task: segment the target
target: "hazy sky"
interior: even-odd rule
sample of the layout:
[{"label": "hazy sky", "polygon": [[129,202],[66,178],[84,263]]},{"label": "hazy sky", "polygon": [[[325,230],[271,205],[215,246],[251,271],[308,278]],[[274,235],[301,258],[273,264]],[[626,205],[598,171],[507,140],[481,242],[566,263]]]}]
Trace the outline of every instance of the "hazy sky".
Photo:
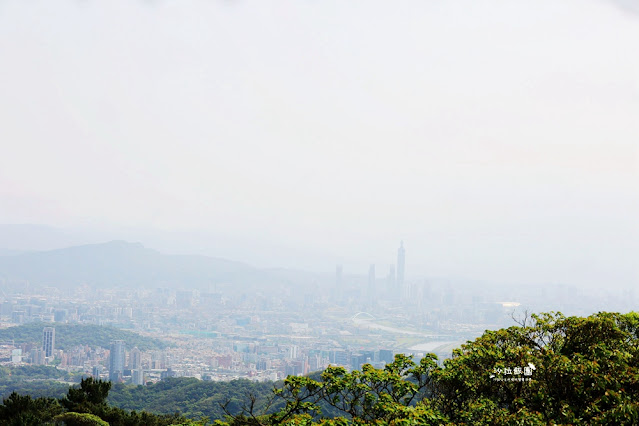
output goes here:
[{"label": "hazy sky", "polygon": [[34,223],[111,228],[140,228],[226,235],[247,245],[228,254],[218,247],[213,254],[270,265],[330,268],[339,261],[364,274],[370,262],[385,273],[402,238],[407,248],[407,275],[424,274],[519,282],[560,282],[589,285],[639,282],[639,5],[632,0],[412,1],[159,1],[0,1],[0,223]]}]

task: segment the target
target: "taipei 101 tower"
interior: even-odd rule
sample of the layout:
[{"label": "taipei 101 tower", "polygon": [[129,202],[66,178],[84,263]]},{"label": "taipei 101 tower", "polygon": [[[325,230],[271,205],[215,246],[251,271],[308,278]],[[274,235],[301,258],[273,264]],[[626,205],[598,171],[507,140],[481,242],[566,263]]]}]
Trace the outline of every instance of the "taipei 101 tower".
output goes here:
[{"label": "taipei 101 tower", "polygon": [[403,290],[404,286],[405,261],[405,250],[403,246],[403,241],[401,241],[397,256],[397,276],[396,285],[398,289]]}]

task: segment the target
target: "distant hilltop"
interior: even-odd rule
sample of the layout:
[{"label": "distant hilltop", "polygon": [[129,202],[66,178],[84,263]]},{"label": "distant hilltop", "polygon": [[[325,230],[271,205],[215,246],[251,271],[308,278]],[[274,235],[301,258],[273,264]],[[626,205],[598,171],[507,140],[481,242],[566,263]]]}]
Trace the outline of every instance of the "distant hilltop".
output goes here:
[{"label": "distant hilltop", "polygon": [[288,283],[295,277],[310,282],[314,277],[312,273],[274,269],[265,270],[256,268],[241,262],[199,255],[168,255],[152,249],[146,248],[141,244],[117,240],[105,243],[83,245],[60,249],[12,254],[0,256],[0,282],[4,281],[8,285],[27,282],[35,286],[53,286],[63,289],[73,288],[79,285],[102,286],[156,287],[206,289],[217,283],[236,285],[263,285]]}]

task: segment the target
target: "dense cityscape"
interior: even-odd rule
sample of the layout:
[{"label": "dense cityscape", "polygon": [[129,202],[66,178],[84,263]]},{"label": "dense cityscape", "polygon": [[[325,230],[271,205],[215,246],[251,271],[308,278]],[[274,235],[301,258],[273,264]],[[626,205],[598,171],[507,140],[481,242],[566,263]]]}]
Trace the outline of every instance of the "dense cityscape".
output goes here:
[{"label": "dense cityscape", "polygon": [[639,0],[500,1],[440,0],[267,1],[190,0],[0,1],[0,426],[242,426],[639,425],[639,41]]},{"label": "dense cityscape", "polygon": [[[380,367],[392,361],[395,353],[409,354],[419,359],[426,353],[436,353],[441,360],[450,357],[453,349],[491,329],[511,325],[533,305],[542,310],[549,291],[542,288],[534,294],[511,288],[505,299],[499,299],[500,289],[463,287],[456,289],[437,280],[408,281],[405,277],[405,249],[402,241],[397,252],[396,264],[391,265],[386,276],[378,279],[375,265],[371,265],[367,277],[345,275],[343,266],[337,265],[332,283],[323,288],[285,285],[268,291],[245,291],[220,284],[213,290],[97,288],[82,285],[66,292],[52,288],[4,296],[0,309],[4,328],[36,322],[43,324],[41,342],[0,341],[0,361],[6,365],[54,365],[59,369],[87,376],[140,385],[170,377],[193,377],[203,380],[226,381],[242,378],[258,381],[278,381],[290,375],[304,375],[334,365],[357,371],[365,362]],[[124,340],[104,342],[101,346],[78,345],[61,349],[56,343],[56,328],[66,324],[95,325],[120,328],[163,342],[163,348],[147,349],[128,347]],[[553,305],[578,313],[587,312],[594,302],[578,295],[551,293]],[[632,292],[618,294],[618,302],[632,303]],[[609,293],[608,303],[616,302]]]}]

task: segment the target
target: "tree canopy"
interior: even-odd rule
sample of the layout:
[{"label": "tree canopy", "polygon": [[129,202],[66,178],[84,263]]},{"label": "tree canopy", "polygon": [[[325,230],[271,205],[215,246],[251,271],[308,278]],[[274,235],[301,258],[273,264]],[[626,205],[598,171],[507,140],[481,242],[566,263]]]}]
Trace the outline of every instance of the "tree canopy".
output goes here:
[{"label": "tree canopy", "polygon": [[[274,399],[284,399],[285,407],[274,413],[258,413],[250,403],[242,415],[229,417],[227,424],[271,425],[276,424],[371,424],[412,425],[465,424],[543,425],[550,424],[639,424],[639,318],[638,314],[599,313],[588,317],[566,317],[558,312],[524,317],[517,326],[495,331],[486,331],[482,336],[454,351],[452,358],[445,361],[443,367],[437,366],[435,355],[428,355],[416,363],[409,357],[397,355],[394,362],[379,370],[365,364],[361,371],[346,372],[342,367],[329,367],[318,380],[307,377],[288,377],[282,389],[275,390]],[[337,409],[339,416],[324,416],[327,407]]]},{"label": "tree canopy", "polygon": [[[365,424],[388,425],[551,425],[630,425],[639,424],[639,313],[622,314],[602,312],[588,317],[566,317],[557,312],[523,317],[517,326],[486,333],[454,351],[452,358],[439,365],[435,355],[429,354],[418,360],[398,354],[393,362],[380,369],[367,364],[360,370],[348,371],[342,367],[331,366],[319,375],[303,377],[289,376],[282,385],[266,393],[266,386],[250,386],[242,381],[230,386],[245,390],[244,396],[235,392],[224,400],[218,396],[206,395],[206,404],[217,405],[227,416],[214,420],[217,426],[253,425],[358,425]],[[71,388],[65,398],[33,398],[13,393],[0,404],[0,423],[6,425],[75,424],[146,425],[208,425],[207,418],[189,419],[177,414],[154,415],[144,411],[128,411],[110,406],[107,401],[111,383],[85,378],[78,388]],[[192,407],[204,407],[195,403],[205,392],[196,381],[171,381],[145,388],[144,405],[151,403],[153,391],[168,390]],[[178,397],[174,391],[184,386],[189,392]],[[170,405],[171,400],[163,396],[162,402]]]},{"label": "tree canopy", "polygon": [[72,387],[64,398],[59,399],[42,397],[33,399],[29,396],[22,396],[14,392],[0,404],[0,424],[4,425],[29,426],[54,425],[102,425],[106,424],[114,426],[166,426],[188,422],[189,420],[179,415],[156,415],[146,412],[128,411],[109,406],[106,402],[111,383],[91,378],[82,379],[79,387]]}]

